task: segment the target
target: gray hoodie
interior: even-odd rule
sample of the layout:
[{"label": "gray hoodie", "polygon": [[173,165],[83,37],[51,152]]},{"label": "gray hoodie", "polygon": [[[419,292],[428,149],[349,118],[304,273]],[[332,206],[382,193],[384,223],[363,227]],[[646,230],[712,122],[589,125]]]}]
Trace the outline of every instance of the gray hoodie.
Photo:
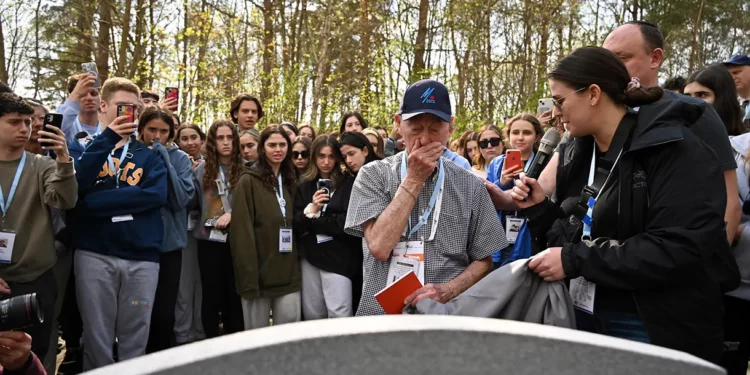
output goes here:
[{"label": "gray hoodie", "polygon": [[[739,240],[732,250],[740,271],[741,283],[739,287],[726,295],[746,300],[750,300],[750,216],[743,213],[741,219],[741,224],[747,225],[740,236]],[[746,133],[742,135],[730,137],[730,142],[735,153],[735,158],[738,166],[736,170],[738,181],[739,196],[734,199],[740,199],[740,205],[750,193],[750,160],[745,159],[744,155],[750,148],[750,133]]]},{"label": "gray hoodie", "polygon": [[192,165],[187,154],[179,149],[176,145],[170,144],[167,148],[156,141],[153,147],[163,159],[167,168],[168,184],[167,204],[161,210],[164,227],[164,235],[162,253],[183,249],[187,244],[187,234],[188,216],[187,209],[189,201],[195,196],[196,192],[193,176]]}]

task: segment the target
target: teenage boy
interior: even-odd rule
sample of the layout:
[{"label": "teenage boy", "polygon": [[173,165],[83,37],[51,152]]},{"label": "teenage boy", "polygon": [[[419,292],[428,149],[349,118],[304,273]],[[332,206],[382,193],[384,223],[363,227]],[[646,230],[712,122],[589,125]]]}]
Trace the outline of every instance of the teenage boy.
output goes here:
[{"label": "teenage boy", "polygon": [[167,174],[163,159],[146,145],[134,139],[135,124],[125,116],[117,117],[117,106],[123,104],[135,104],[140,102],[140,90],[132,81],[122,78],[111,78],[104,83],[101,93],[101,105],[102,119],[106,124],[86,147],[77,142],[70,146],[71,154],[76,161],[79,201],[69,221],[73,235],[74,267],[78,303],[84,327],[84,372],[114,363],[113,346],[117,338],[119,361],[127,360],[144,354],[149,333],[152,308],[157,285],[159,268],[159,251],[162,246],[163,226],[160,209],[167,201]]},{"label": "teenage boy", "polygon": [[[39,131],[44,151],[55,151],[57,160],[25,151],[31,132],[32,117],[34,110],[25,100],[11,93],[1,93],[0,101],[0,299],[32,293],[37,293],[45,317],[53,317],[57,291],[56,281],[52,269],[56,261],[55,241],[50,208],[69,209],[76,205],[78,185],[76,181],[73,160],[69,156],[64,133],[59,129],[54,129],[54,133]],[[42,324],[24,329],[33,338],[32,349],[40,358],[44,358],[49,348],[53,319],[45,319]]]},{"label": "teenage boy", "polygon": [[79,134],[83,132],[92,135],[96,134],[101,126],[99,115],[99,108],[101,101],[99,89],[93,87],[96,79],[93,75],[86,73],[79,73],[70,77],[67,84],[67,88],[69,96],[63,104],[57,109],[57,113],[63,114],[62,130],[66,135],[68,144],[71,145],[77,140]]},{"label": "teenage boy", "polygon": [[254,129],[258,121],[263,118],[264,114],[260,100],[254,96],[248,93],[242,93],[233,99],[230,105],[230,116],[232,120],[237,126],[240,133],[246,130]]}]

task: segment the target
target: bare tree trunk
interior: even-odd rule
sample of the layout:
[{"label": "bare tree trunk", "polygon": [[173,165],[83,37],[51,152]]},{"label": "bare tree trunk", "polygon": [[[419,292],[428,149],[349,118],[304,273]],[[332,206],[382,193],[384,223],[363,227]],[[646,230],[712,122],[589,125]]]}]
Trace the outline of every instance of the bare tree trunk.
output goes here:
[{"label": "bare tree trunk", "polygon": [[94,12],[93,3],[86,0],[79,2],[80,6],[77,17],[76,27],[80,36],[76,42],[76,46],[75,50],[81,58],[81,62],[91,62],[93,54],[93,47],[91,31],[93,27],[93,24],[91,16]]},{"label": "bare tree trunk", "polygon": [[486,82],[487,100],[487,112],[485,115],[485,121],[492,122],[494,117],[495,107],[494,87],[493,85],[494,71],[492,57],[492,46],[491,23],[491,18],[492,14],[491,9],[486,9],[485,28],[486,33],[485,36],[485,62],[486,74],[485,78]]},{"label": "bare tree trunk", "polygon": [[[182,61],[180,69],[180,75],[182,79],[182,83],[183,97],[180,101],[182,106],[180,112],[184,117],[187,113],[189,99],[188,95],[193,91],[188,89],[187,83],[188,45],[188,40],[190,37],[186,34],[189,27],[189,0],[183,0],[184,11],[182,47]],[[183,121],[188,121],[186,117]]]},{"label": "bare tree trunk", "polygon": [[97,41],[96,60],[96,64],[100,79],[103,83],[109,77],[109,57],[111,21],[111,9],[112,5],[110,0],[102,0],[99,5],[99,32]]},{"label": "bare tree trunk", "polygon": [[[39,25],[40,21],[39,16],[42,0],[37,1],[37,6],[35,10],[35,19],[34,23],[35,35],[35,58],[34,67],[35,73],[33,78],[34,86],[34,92],[33,97],[36,98],[39,92],[40,87],[41,67],[40,47],[39,43],[40,39],[40,29]],[[0,40],[2,37],[2,32],[0,32]]]},{"label": "bare tree trunk", "polygon": [[135,83],[141,87],[144,86],[146,77],[143,71],[143,66],[146,49],[146,43],[144,43],[144,36],[146,21],[146,8],[143,0],[137,0],[136,7],[136,15],[134,41],[134,47],[133,56],[130,65],[128,77],[132,77]]},{"label": "bare tree trunk", "polygon": [[8,71],[6,67],[5,45],[4,40],[3,21],[4,21],[2,17],[0,17],[0,81],[4,83],[8,83]]},{"label": "bare tree trunk", "polygon": [[411,81],[413,82],[425,77],[425,66],[424,57],[426,46],[427,23],[429,2],[428,0],[420,0],[419,11],[418,27],[415,46],[414,47],[414,60],[411,72]]},{"label": "bare tree trunk", "polygon": [[148,86],[153,88],[153,85],[155,76],[154,71],[155,71],[156,49],[156,25],[154,19],[154,9],[156,5],[155,0],[151,0],[149,8],[149,28],[150,32],[149,45],[149,63]]},{"label": "bare tree trunk", "polygon": [[271,93],[271,82],[274,64],[275,51],[274,44],[274,24],[273,20],[274,4],[274,0],[264,0],[262,13],[263,13],[263,54],[263,75],[261,80],[262,84],[261,91],[261,101],[268,101]]},{"label": "bare tree trunk", "polygon": [[328,53],[329,47],[329,40],[330,20],[326,18],[320,37],[320,43],[322,44],[317,61],[317,69],[314,83],[313,92],[312,105],[311,124],[317,124],[318,116],[318,110],[321,102],[321,98],[324,92],[324,83],[329,73],[326,69],[329,65],[329,57]]},{"label": "bare tree trunk", "polygon": [[122,76],[127,74],[127,60],[128,42],[128,38],[130,34],[130,16],[132,4],[132,0],[125,0],[125,10],[123,15],[122,24],[122,32],[120,45],[119,60],[118,65],[116,70],[118,75]]},{"label": "bare tree trunk", "polygon": [[691,51],[689,63],[689,71],[693,71],[695,67],[695,64],[698,53],[698,32],[700,28],[701,22],[702,14],[705,4],[705,0],[701,0],[700,6],[698,12],[695,22],[693,26],[692,35]]},{"label": "bare tree trunk", "polygon": [[370,52],[370,34],[369,17],[368,0],[360,0],[361,18],[361,31],[360,36],[362,48],[361,51],[361,56],[358,60],[360,67],[360,81],[362,85],[360,93],[360,111],[366,116],[369,108],[370,82],[369,78]]}]

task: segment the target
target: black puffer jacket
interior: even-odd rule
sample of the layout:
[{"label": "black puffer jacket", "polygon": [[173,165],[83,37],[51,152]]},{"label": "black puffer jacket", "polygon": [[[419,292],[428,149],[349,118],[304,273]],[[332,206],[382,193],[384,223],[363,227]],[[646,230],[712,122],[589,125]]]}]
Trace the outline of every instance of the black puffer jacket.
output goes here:
[{"label": "black puffer jacket", "polygon": [[592,137],[576,138],[561,148],[557,176],[558,205],[548,200],[525,211],[532,235],[538,248],[562,246],[562,262],[567,278],[582,276],[588,280],[611,289],[629,292],[654,344],[687,352],[715,363],[720,361],[722,352],[723,320],[722,290],[735,288],[739,282],[739,273],[726,240],[724,217],[726,198],[723,172],[713,151],[689,129],[708,107],[680,100],[664,100],[641,108],[619,162],[619,185],[617,238],[597,238],[594,230],[592,241],[581,241],[581,226],[570,218],[570,193],[575,190],[579,196],[582,187],[571,188],[569,181],[581,173],[587,173],[594,142]]}]

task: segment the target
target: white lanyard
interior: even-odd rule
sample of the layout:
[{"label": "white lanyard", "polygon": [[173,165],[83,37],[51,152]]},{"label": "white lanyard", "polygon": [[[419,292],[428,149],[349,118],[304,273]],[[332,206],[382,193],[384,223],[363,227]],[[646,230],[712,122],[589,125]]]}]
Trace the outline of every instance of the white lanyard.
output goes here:
[{"label": "white lanyard", "polygon": [[[430,199],[428,208],[424,210],[422,215],[417,223],[413,228],[411,224],[411,218],[409,218],[409,227],[410,229],[407,236],[407,239],[425,224],[433,210],[437,206],[437,210],[433,222],[431,233],[430,240],[434,239],[434,235],[437,227],[437,221],[442,201],[442,195],[444,186],[445,172],[442,158],[440,158],[439,163],[438,177],[432,195]],[[404,152],[401,165],[401,180],[405,179],[406,175],[407,160],[408,154]],[[414,203],[418,204],[418,200]],[[440,205],[438,205],[438,201],[440,201]]]},{"label": "white lanyard", "polygon": [[529,167],[533,164],[534,156],[535,158],[535,154],[533,151],[530,157],[526,162],[524,168],[524,172],[526,173],[531,168]]},{"label": "white lanyard", "polygon": [[[591,238],[591,224],[593,220],[593,208],[596,202],[596,201],[603,191],[613,172],[623,151],[621,149],[606,179],[600,188],[596,198],[593,197],[589,198],[588,209],[583,221],[583,231],[582,240],[587,240]],[[590,186],[594,183],[596,156],[596,146],[595,144],[592,153],[592,157],[587,185]]]},{"label": "white lanyard", "polygon": [[286,202],[284,198],[283,197],[283,190],[281,173],[279,173],[278,178],[278,188],[276,191],[277,199],[286,227],[286,212],[285,208],[286,206]]},{"label": "white lanyard", "polygon": [[[124,162],[127,158],[127,154],[129,149],[130,138],[128,138],[126,143],[123,147],[122,152],[120,156],[120,160],[119,167],[115,173],[116,183],[116,187],[119,188],[119,184],[121,175],[125,167]],[[108,156],[108,164],[111,172],[115,170],[114,163],[112,157],[113,150]]]},{"label": "white lanyard", "polygon": [[226,179],[225,175],[221,166],[220,164],[219,166],[219,171],[221,179],[227,189],[230,189],[229,183]]},{"label": "white lanyard", "polygon": [[2,187],[0,187],[0,209],[2,212],[3,224],[4,228],[4,219],[7,213],[9,207],[14,197],[24,168],[27,155],[25,151],[24,151],[16,171],[8,196],[7,201],[5,199],[2,192]]}]

